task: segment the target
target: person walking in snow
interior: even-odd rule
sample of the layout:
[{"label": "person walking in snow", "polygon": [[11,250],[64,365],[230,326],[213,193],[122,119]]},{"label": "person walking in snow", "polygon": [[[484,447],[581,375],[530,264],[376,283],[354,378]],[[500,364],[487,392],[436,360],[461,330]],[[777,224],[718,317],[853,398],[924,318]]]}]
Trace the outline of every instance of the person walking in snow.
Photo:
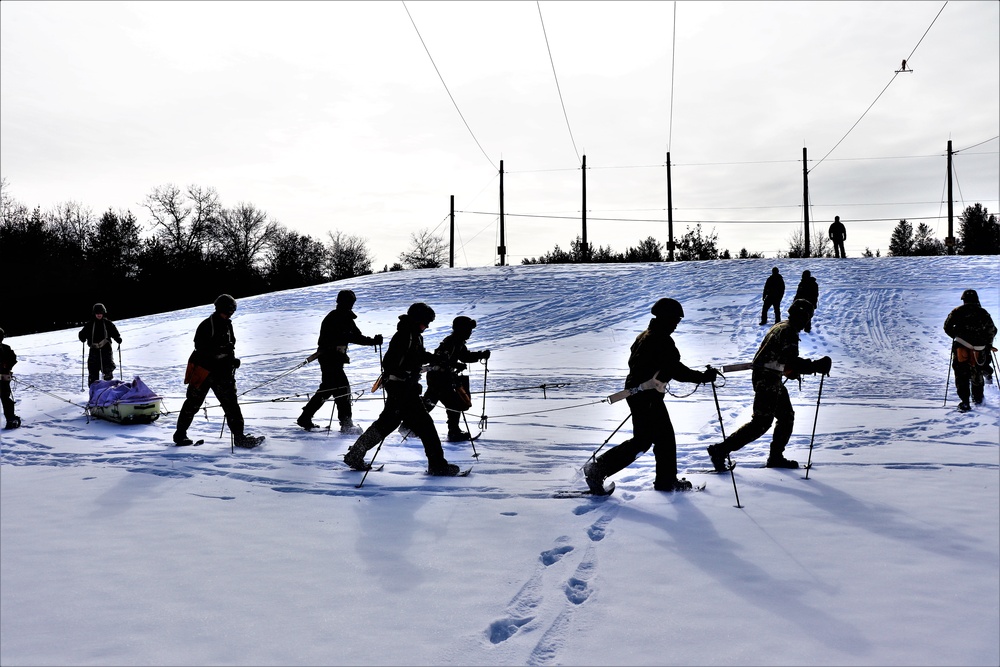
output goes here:
[{"label": "person walking in snow", "polygon": [[103,377],[108,382],[114,378],[115,367],[113,351],[109,341],[114,340],[120,347],[122,340],[118,328],[107,316],[107,309],[103,303],[96,303],[93,307],[93,319],[82,328],[78,335],[79,340],[89,347],[88,366],[88,385],[91,385]]},{"label": "person walking in snow", "polygon": [[958,409],[963,412],[971,410],[970,397],[974,403],[981,404],[984,399],[984,388],[986,383],[992,376],[991,355],[997,329],[989,313],[980,304],[978,293],[973,289],[966,289],[960,297],[964,303],[951,311],[944,322],[944,331],[952,340],[952,365],[956,390],[960,400]]},{"label": "person walking in snow", "polygon": [[472,406],[468,376],[459,374],[465,370],[467,364],[489,359],[491,354],[489,349],[476,352],[471,351],[465,346],[477,324],[475,320],[465,316],[458,316],[453,320],[452,333],[441,341],[434,353],[438,359],[427,371],[427,389],[422,398],[427,410],[432,410],[440,400],[447,411],[448,440],[452,442],[467,441],[471,439],[471,434],[462,429],[459,422],[460,416]]},{"label": "person walking in snow", "polygon": [[775,318],[775,324],[781,320],[780,310],[780,306],[785,290],[785,284],[782,276],[779,271],[778,267],[773,267],[772,272],[765,282],[762,295],[763,303],[761,314],[760,326],[768,324],[768,310],[773,307]]},{"label": "person walking in snow", "polygon": [[236,300],[230,295],[222,294],[214,302],[215,312],[199,324],[194,337],[195,348],[189,358],[184,381],[188,386],[185,400],[179,413],[173,440],[176,445],[181,446],[193,444],[186,432],[211,389],[224,412],[235,446],[245,448],[254,448],[264,440],[264,436],[254,436],[245,433],[245,422],[236,394],[235,372],[241,365],[240,359],[235,356],[236,339],[231,319],[237,308]]},{"label": "person walking in snow", "polygon": [[411,305],[405,314],[399,316],[396,332],[391,339],[383,363],[383,385],[386,391],[387,399],[383,410],[377,419],[355,442],[344,457],[345,464],[356,470],[366,470],[365,453],[376,446],[405,420],[410,429],[421,439],[427,460],[429,475],[456,476],[460,469],[445,459],[441,442],[433,422],[423,403],[420,381],[421,370],[424,364],[437,364],[441,360],[425,350],[422,335],[436,317],[433,309],[425,303],[419,302]]},{"label": "person walking in snow", "polygon": [[347,351],[349,344],[372,346],[382,345],[383,338],[380,334],[370,338],[363,335],[354,320],[358,317],[352,310],[357,298],[353,290],[341,290],[336,297],[336,308],[327,314],[321,325],[317,351],[307,358],[307,362],[318,358],[322,373],[320,386],[304,407],[296,423],[306,430],[312,430],[320,427],[311,420],[315,414],[329,398],[333,397],[340,423],[342,433],[360,434],[362,430],[353,423],[350,387],[344,368],[350,361]]},{"label": "person walking in snow", "polygon": [[846,254],[844,248],[844,243],[847,235],[845,226],[840,220],[839,216],[835,216],[835,221],[829,226],[828,234],[833,244],[836,258],[845,258]]},{"label": "person walking in snow", "polygon": [[[814,313],[818,306],[819,287],[816,278],[812,276],[810,270],[804,270],[795,294],[793,300],[803,299],[811,304]],[[804,330],[807,333],[811,332],[811,317]]]},{"label": "person walking in snow", "polygon": [[803,299],[795,299],[788,311],[788,319],[772,326],[765,336],[752,362],[752,381],[754,396],[752,419],[719,444],[709,446],[707,450],[716,471],[725,472],[729,470],[726,460],[728,455],[762,436],[776,421],[766,466],[770,468],[798,468],[798,462],[784,457],[784,451],[793,429],[794,411],[783,378],[796,379],[806,374],[829,374],[833,363],[829,355],[815,361],[799,357],[799,332],[806,330],[813,313],[813,304]]},{"label": "person walking in snow", "polygon": [[21,424],[21,420],[15,413],[15,403],[12,397],[11,384],[13,367],[17,362],[16,355],[10,346],[3,343],[5,336],[4,330],[0,327],[0,402],[5,419],[5,429],[17,429]]},{"label": "person walking in snow", "polygon": [[631,464],[638,456],[653,447],[655,460],[654,489],[667,492],[690,490],[693,486],[687,479],[677,479],[676,438],[664,400],[667,383],[672,380],[701,384],[711,384],[719,373],[711,366],[704,372],[691,369],[681,362],[681,356],[671,336],[684,316],[683,308],[679,302],[670,298],[661,298],[651,308],[652,319],[645,330],[639,334],[631,346],[625,388],[635,388],[639,390],[626,397],[632,414],[633,436],[583,466],[586,481],[593,494],[605,494],[604,480]]}]

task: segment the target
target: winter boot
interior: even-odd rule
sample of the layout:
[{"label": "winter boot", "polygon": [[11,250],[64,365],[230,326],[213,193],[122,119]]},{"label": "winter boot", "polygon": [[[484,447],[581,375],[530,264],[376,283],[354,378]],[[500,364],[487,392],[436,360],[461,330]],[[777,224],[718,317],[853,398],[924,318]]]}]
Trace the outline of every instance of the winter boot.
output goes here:
[{"label": "winter boot", "polygon": [[716,472],[725,472],[730,469],[726,462],[727,454],[723,448],[722,444],[708,446],[707,450],[714,468]]},{"label": "winter boot", "polygon": [[451,464],[444,460],[441,462],[428,466],[428,474],[434,476],[457,476],[460,471],[459,466]]},{"label": "winter boot", "polygon": [[792,469],[799,468],[798,462],[793,460],[787,459],[781,454],[771,454],[767,460],[766,465],[767,468],[783,468]]},{"label": "winter boot", "polygon": [[247,434],[243,434],[239,435],[234,435],[233,445],[237,447],[247,449],[251,449],[257,447],[264,441],[265,437],[263,436],[255,436]]},{"label": "winter boot", "polygon": [[967,401],[963,401],[958,404],[957,409],[961,412],[967,412],[971,410],[971,404]]},{"label": "winter boot", "polygon": [[687,491],[693,489],[693,484],[685,478],[679,478],[681,479],[670,480],[663,482],[654,482],[654,489],[658,491],[668,492],[681,491]]},{"label": "winter boot", "polygon": [[192,445],[193,441],[186,435],[186,432],[182,432],[178,431],[173,436],[173,441],[175,445],[179,446],[183,446]]},{"label": "winter boot", "polygon": [[106,381],[111,381],[115,378],[114,377],[113,373],[104,373],[103,378]]},{"label": "winter boot", "polygon": [[340,432],[344,434],[362,435],[363,429],[359,426],[355,425],[351,418],[340,420]]},{"label": "winter boot", "polygon": [[604,495],[606,491],[604,484],[605,475],[603,473],[602,467],[597,459],[587,462],[583,467],[584,475],[588,486],[592,493]]},{"label": "winter boot", "polygon": [[368,450],[377,446],[382,440],[384,436],[373,426],[366,430],[351,447],[348,452],[344,457],[344,462],[350,467],[355,470],[366,470],[368,466],[365,463],[365,455]]},{"label": "winter boot", "polygon": [[460,429],[454,429],[456,430],[449,429],[447,437],[447,440],[451,442],[463,442],[471,440],[470,433],[467,432]]},{"label": "winter boot", "polygon": [[307,416],[304,412],[296,421],[297,425],[303,428],[308,431],[316,430],[322,427],[316,424],[312,421],[311,416]]},{"label": "winter boot", "polygon": [[12,430],[17,428],[21,426],[21,419],[16,414],[9,419],[6,420],[5,429],[8,430]]}]

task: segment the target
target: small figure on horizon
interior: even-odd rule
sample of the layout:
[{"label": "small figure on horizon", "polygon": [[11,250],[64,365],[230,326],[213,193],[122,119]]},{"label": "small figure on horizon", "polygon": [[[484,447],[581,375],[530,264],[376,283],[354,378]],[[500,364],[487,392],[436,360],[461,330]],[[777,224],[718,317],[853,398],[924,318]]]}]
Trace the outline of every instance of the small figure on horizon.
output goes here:
[{"label": "small figure on horizon", "polygon": [[361,429],[353,423],[350,385],[343,366],[351,362],[347,353],[349,344],[377,346],[382,344],[383,338],[380,334],[370,338],[363,335],[354,321],[358,316],[352,310],[357,298],[353,290],[341,290],[336,297],[336,307],[326,315],[322,322],[316,352],[307,358],[307,362],[318,358],[321,369],[321,384],[304,407],[296,423],[306,430],[312,430],[320,427],[311,420],[315,414],[329,398],[333,397],[339,419],[341,433],[361,434]]},{"label": "small figure on horizon", "polygon": [[653,318],[632,344],[628,361],[629,371],[624,383],[626,389],[635,388],[635,392],[625,398],[632,412],[633,437],[614,447],[595,459],[586,463],[583,469],[588,486],[593,494],[607,494],[603,480],[633,463],[638,456],[653,447],[655,460],[654,490],[667,492],[691,490],[693,484],[685,478],[677,479],[676,437],[664,400],[667,383],[672,380],[701,384],[711,384],[718,375],[718,370],[710,367],[704,372],[691,369],[681,362],[680,354],[671,336],[684,316],[683,308],[679,302],[670,298],[661,298],[650,308]]},{"label": "small figure on horizon", "polygon": [[760,325],[766,325],[768,322],[768,310],[773,307],[776,324],[781,320],[780,310],[780,306],[785,290],[785,284],[783,278],[780,273],[778,267],[773,267],[772,272],[765,282],[762,295],[763,303],[761,314]]},{"label": "small figure on horizon", "polygon": [[107,309],[103,303],[96,303],[93,307],[93,319],[82,328],[78,335],[79,340],[89,346],[88,364],[88,386],[93,384],[100,379],[107,381],[113,380],[115,367],[113,351],[109,341],[114,340],[120,347],[122,339],[117,327],[107,316]]},{"label": "small figure on horizon", "polygon": [[964,303],[951,311],[944,322],[944,331],[952,340],[952,365],[956,390],[960,401],[958,409],[963,412],[971,410],[970,397],[974,403],[981,404],[984,399],[984,387],[992,376],[991,354],[997,329],[989,313],[980,304],[978,293],[973,289],[966,289],[960,297]]},{"label": "small figure on horizon", "polygon": [[[812,276],[810,270],[804,270],[792,301],[803,299],[811,304],[814,312],[818,306],[818,297],[819,291],[817,279]],[[807,333],[811,332],[811,314],[803,330]]]},{"label": "small figure on horizon", "polygon": [[242,365],[240,359],[235,356],[236,339],[231,319],[237,308],[236,300],[230,294],[221,294],[214,302],[215,312],[198,325],[194,338],[195,349],[189,357],[184,382],[188,387],[185,400],[179,413],[173,440],[176,445],[181,446],[194,444],[186,432],[211,389],[222,408],[233,439],[233,445],[243,448],[253,448],[263,442],[265,436],[255,436],[244,433],[245,422],[236,393],[235,371]]},{"label": "small figure on horizon", "polygon": [[846,258],[844,243],[847,235],[845,226],[840,220],[839,216],[835,216],[835,220],[830,226],[828,232],[830,238],[833,244],[836,258]]},{"label": "small figure on horizon", "polygon": [[784,458],[784,451],[793,430],[794,412],[783,378],[795,379],[805,374],[829,374],[833,362],[828,355],[815,361],[799,357],[799,331],[807,330],[813,311],[812,303],[797,298],[788,309],[788,319],[772,326],[764,338],[752,362],[752,382],[754,393],[752,420],[734,432],[721,443],[709,446],[707,450],[716,471],[725,472],[729,470],[727,456],[762,436],[776,420],[766,468],[798,468],[798,462]]},{"label": "small figure on horizon", "polygon": [[15,413],[15,403],[12,397],[11,384],[13,367],[17,362],[16,355],[10,346],[3,343],[5,336],[4,330],[0,327],[0,402],[5,419],[5,429],[10,430],[18,428],[21,424],[21,419]]}]

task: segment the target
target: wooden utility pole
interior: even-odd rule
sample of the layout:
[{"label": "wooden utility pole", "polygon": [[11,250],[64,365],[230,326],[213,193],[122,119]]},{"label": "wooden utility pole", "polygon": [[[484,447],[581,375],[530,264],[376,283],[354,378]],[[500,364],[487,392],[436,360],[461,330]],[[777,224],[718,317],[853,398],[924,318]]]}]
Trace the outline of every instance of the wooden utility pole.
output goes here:
[{"label": "wooden utility pole", "polygon": [[449,268],[454,268],[455,231],[455,216],[454,195],[450,195],[450,245]]},{"label": "wooden utility pole", "polygon": [[582,254],[582,259],[587,262],[590,258],[590,254],[587,238],[587,199],[586,176],[586,155],[583,155],[582,160],[582,246],[581,250]]},{"label": "wooden utility pole", "polygon": [[500,163],[500,244],[498,248],[499,258],[500,256],[499,266],[504,266],[506,253],[504,219],[504,197],[503,174],[504,176],[503,159]]},{"label": "wooden utility pole", "polygon": [[954,255],[956,250],[953,226],[953,202],[952,179],[952,140],[947,141],[947,188],[948,200],[947,204],[948,212],[948,235],[945,241],[948,255]]},{"label": "wooden utility pole", "polygon": [[674,261],[674,254],[675,246],[673,230],[672,208],[672,192],[671,169],[671,159],[669,150],[666,155],[667,179],[667,203],[668,225],[668,239],[667,243],[668,261]]},{"label": "wooden utility pole", "polygon": [[803,168],[804,190],[804,253],[806,258],[811,257],[810,248],[809,223],[809,207],[808,184],[807,152],[807,148],[803,147]]}]

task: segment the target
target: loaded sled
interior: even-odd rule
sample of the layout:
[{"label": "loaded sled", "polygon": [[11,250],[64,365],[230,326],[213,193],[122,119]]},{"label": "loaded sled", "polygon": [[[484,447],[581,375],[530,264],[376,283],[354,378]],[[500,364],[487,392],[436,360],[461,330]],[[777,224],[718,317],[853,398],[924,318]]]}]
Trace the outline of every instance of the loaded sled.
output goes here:
[{"label": "loaded sled", "polygon": [[86,409],[89,416],[122,424],[148,424],[158,419],[162,410],[162,398],[147,387],[139,377],[135,376],[132,382],[123,382],[118,380],[98,381],[90,386],[90,398]]}]

